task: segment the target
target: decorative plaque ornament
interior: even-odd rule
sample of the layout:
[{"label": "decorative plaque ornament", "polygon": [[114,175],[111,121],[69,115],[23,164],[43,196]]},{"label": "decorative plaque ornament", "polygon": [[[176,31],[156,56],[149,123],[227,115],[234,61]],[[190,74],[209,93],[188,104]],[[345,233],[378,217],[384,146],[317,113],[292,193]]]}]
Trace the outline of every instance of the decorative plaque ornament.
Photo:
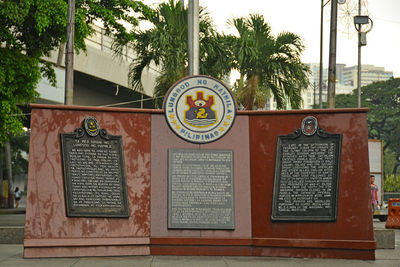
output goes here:
[{"label": "decorative plaque ornament", "polygon": [[88,135],[94,137],[98,135],[100,130],[99,124],[97,120],[93,117],[89,116],[90,117],[85,118],[83,124],[84,124],[84,128]]},{"label": "decorative plaque ornament", "polygon": [[302,122],[302,133],[307,136],[311,136],[315,134],[318,128],[318,123],[316,118],[312,116],[307,116],[309,117],[304,118]]},{"label": "decorative plaque ornament", "polygon": [[165,116],[167,123],[173,132],[181,138],[189,142],[201,144],[213,142],[224,136],[231,128],[234,122],[236,115],[236,102],[230,90],[222,83],[216,79],[208,76],[200,75],[183,78],[174,84],[168,91],[164,100],[164,104]]}]

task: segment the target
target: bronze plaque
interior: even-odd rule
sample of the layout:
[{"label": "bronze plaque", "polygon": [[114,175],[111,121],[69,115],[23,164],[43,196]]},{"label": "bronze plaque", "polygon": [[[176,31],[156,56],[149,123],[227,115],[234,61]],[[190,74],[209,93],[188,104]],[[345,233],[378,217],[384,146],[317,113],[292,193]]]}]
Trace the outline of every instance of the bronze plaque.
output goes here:
[{"label": "bronze plaque", "polygon": [[337,200],[340,168],[341,134],[333,134],[327,133],[322,129],[317,127],[317,121],[310,120],[308,116],[303,122],[303,129],[298,129],[292,134],[278,137],[276,159],[272,213],[271,219],[275,221],[335,221],[337,217]]},{"label": "bronze plaque", "polygon": [[123,152],[122,137],[107,134],[106,129],[100,129],[99,125],[96,119],[92,117],[87,117],[83,123],[83,128],[77,128],[74,133],[61,133],[61,145],[66,201],[66,209],[68,217],[129,217],[129,211],[126,184],[125,167]]}]

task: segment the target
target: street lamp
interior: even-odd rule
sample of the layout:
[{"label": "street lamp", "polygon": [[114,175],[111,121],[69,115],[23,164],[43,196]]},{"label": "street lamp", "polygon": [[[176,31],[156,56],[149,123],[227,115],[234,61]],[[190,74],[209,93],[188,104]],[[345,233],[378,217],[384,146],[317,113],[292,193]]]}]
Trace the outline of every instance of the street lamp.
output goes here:
[{"label": "street lamp", "polygon": [[[358,32],[358,61],[357,80],[358,102],[358,108],[362,107],[361,106],[361,47],[366,45],[366,33],[367,33],[372,30],[373,25],[373,21],[367,16],[364,16],[360,15],[361,11],[361,6],[359,0],[359,14],[358,16],[354,16],[354,21],[355,27]],[[362,28],[362,25],[371,24],[370,28],[366,31],[362,32],[361,26]]]},{"label": "street lamp", "polygon": [[319,108],[322,109],[322,92],[323,74],[323,10],[326,5],[331,1],[329,0],[325,3],[324,4],[324,0],[321,0],[321,17],[320,36],[320,58],[319,77]]},{"label": "street lamp", "polygon": [[199,75],[199,0],[189,0],[188,11],[188,47],[189,75]]}]

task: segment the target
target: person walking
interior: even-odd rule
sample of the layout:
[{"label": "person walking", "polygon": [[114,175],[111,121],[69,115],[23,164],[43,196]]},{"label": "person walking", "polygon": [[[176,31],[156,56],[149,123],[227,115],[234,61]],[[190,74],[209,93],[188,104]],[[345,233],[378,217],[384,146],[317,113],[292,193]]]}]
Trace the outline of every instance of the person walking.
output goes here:
[{"label": "person walking", "polygon": [[15,190],[14,194],[15,196],[15,208],[18,208],[20,199],[21,199],[21,191],[19,191],[19,187],[16,187]]},{"label": "person walking", "polygon": [[375,183],[375,177],[374,175],[370,175],[370,187],[371,191],[372,209],[373,214],[376,209],[378,204],[378,192],[379,188],[378,187]]}]

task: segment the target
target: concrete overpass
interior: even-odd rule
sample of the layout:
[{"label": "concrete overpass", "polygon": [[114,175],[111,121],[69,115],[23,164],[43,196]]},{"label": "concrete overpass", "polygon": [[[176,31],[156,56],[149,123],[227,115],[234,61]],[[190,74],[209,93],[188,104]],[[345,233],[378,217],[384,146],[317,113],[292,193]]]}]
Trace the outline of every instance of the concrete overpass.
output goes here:
[{"label": "concrete overpass", "polygon": [[[103,106],[129,107],[140,108],[153,108],[153,89],[157,72],[156,68],[149,68],[142,76],[142,82],[144,86],[144,92],[140,93],[132,90],[129,86],[128,81],[129,64],[133,61],[134,55],[132,49],[125,47],[122,57],[115,56],[111,49],[112,39],[104,34],[104,30],[98,26],[94,26],[96,31],[92,36],[86,39],[87,52],[82,51],[74,56],[74,105]],[[65,84],[65,56],[64,51],[55,50],[46,60],[54,64],[57,77],[57,87],[53,87],[46,79],[41,80],[38,85],[37,90],[41,96],[37,99],[37,103],[64,104]]]}]

